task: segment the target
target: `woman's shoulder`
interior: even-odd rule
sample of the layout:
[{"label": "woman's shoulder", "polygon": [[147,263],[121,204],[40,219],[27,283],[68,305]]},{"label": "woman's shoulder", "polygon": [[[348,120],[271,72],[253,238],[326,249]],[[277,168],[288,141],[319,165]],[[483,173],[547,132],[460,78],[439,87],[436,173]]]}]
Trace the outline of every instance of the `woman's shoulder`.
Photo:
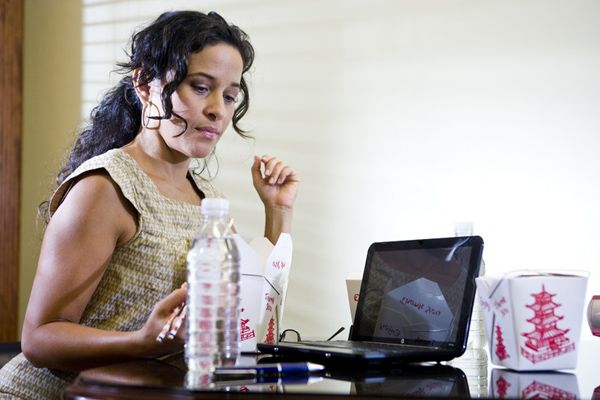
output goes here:
[{"label": "woman's shoulder", "polygon": [[105,169],[92,169],[76,176],[71,179],[68,189],[62,196],[59,203],[50,210],[52,218],[49,223],[53,225],[52,233],[60,232],[70,238],[75,239],[94,237],[102,239],[106,238],[117,237],[117,246],[127,242],[136,235],[138,213],[133,205],[127,201],[121,189]]},{"label": "woman's shoulder", "polygon": [[63,181],[54,192],[50,199],[49,206],[50,217],[56,211],[67,195],[77,183],[84,181],[86,182],[80,185],[83,189],[101,194],[110,192],[119,194],[123,196],[135,206],[136,202],[134,189],[137,183],[135,166],[130,158],[126,153],[119,149],[114,149],[107,152],[89,159],[84,162]]},{"label": "woman's shoulder", "polygon": [[105,215],[112,214],[117,210],[122,210],[124,202],[122,200],[123,194],[121,189],[107,171],[102,169],[93,169],[80,174],[73,178],[68,191],[64,193],[61,203],[64,202],[67,196],[73,196],[72,204],[78,207],[85,207],[96,210]]},{"label": "woman's shoulder", "polygon": [[116,172],[120,172],[124,174],[131,175],[135,170],[135,162],[124,150],[116,148],[93,157],[83,162],[69,177],[77,176],[91,170],[102,169],[106,169],[111,176]]}]

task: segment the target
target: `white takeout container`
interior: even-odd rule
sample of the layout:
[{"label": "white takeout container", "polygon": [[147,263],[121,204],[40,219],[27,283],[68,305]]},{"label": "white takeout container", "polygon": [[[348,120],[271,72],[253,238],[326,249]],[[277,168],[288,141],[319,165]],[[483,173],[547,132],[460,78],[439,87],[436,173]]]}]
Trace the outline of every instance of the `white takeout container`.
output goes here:
[{"label": "white takeout container", "polygon": [[494,364],[521,371],[571,369],[576,367],[587,282],[587,272],[573,272],[563,273],[548,271],[514,271],[502,277],[485,276],[476,278],[478,292],[484,317],[491,361]]},{"label": "white takeout container", "polygon": [[496,399],[580,399],[577,378],[575,374],[560,372],[525,372],[521,373],[505,369],[493,369],[491,375],[491,380],[489,388],[489,397]]},{"label": "white takeout container", "polygon": [[346,284],[348,296],[348,301],[350,310],[351,320],[354,321],[361,286],[362,274],[356,273],[351,273],[346,279]]},{"label": "white takeout container", "polygon": [[249,244],[238,235],[233,235],[240,254],[241,287],[240,292],[241,303],[240,308],[240,348],[242,352],[255,352],[257,343],[273,343],[277,342],[288,282],[288,278],[292,259],[292,243],[291,236],[286,233],[282,233],[274,247],[267,238],[259,238],[254,240]]}]

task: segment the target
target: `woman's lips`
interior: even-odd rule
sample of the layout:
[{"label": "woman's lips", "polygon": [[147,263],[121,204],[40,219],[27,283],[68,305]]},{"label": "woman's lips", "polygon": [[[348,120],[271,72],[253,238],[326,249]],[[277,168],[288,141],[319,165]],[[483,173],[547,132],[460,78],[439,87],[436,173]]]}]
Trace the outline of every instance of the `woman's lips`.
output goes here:
[{"label": "woman's lips", "polygon": [[204,136],[204,137],[210,140],[216,139],[219,135],[219,133],[218,129],[211,127],[198,127],[194,129]]}]

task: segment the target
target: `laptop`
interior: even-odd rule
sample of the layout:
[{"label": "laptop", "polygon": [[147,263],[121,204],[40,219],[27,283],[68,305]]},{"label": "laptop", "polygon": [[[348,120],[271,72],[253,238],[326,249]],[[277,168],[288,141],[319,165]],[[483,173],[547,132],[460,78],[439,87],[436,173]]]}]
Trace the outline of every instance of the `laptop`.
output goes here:
[{"label": "laptop", "polygon": [[258,343],[258,350],[263,353],[329,364],[364,363],[374,365],[416,362],[447,361],[460,356],[465,352],[476,288],[475,279],[479,273],[483,250],[483,239],[478,236],[455,237],[372,243],[368,250],[354,323],[348,341],[322,341],[282,342],[274,344]]},{"label": "laptop", "polygon": [[[324,376],[328,379],[347,381],[351,382],[351,393],[364,396],[380,396],[385,397],[389,396],[409,398],[421,398],[426,397],[440,399],[444,398],[461,399],[471,398],[467,377],[462,370],[447,365],[435,364],[402,364],[404,367],[386,368],[378,374],[371,373],[367,375],[358,372],[353,372],[349,374],[344,374],[335,369],[328,369]],[[354,368],[355,371],[362,371],[362,368]]]}]

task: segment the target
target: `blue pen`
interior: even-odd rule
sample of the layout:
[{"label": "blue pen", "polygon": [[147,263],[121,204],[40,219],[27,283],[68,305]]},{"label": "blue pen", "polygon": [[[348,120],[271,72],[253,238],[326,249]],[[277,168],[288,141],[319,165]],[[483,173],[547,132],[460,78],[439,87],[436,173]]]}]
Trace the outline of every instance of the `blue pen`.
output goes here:
[{"label": "blue pen", "polygon": [[247,386],[251,385],[274,384],[288,385],[292,384],[309,385],[318,382],[323,381],[324,377],[317,375],[310,375],[306,374],[302,375],[298,374],[296,375],[289,375],[277,376],[261,375],[257,376],[249,375],[217,375],[213,383],[218,388],[227,388]]},{"label": "blue pen", "polygon": [[228,375],[239,375],[265,376],[294,375],[304,375],[324,370],[324,366],[319,364],[308,362],[292,362],[290,363],[281,363],[259,364],[252,366],[219,367],[216,368],[214,374],[221,377]]}]

